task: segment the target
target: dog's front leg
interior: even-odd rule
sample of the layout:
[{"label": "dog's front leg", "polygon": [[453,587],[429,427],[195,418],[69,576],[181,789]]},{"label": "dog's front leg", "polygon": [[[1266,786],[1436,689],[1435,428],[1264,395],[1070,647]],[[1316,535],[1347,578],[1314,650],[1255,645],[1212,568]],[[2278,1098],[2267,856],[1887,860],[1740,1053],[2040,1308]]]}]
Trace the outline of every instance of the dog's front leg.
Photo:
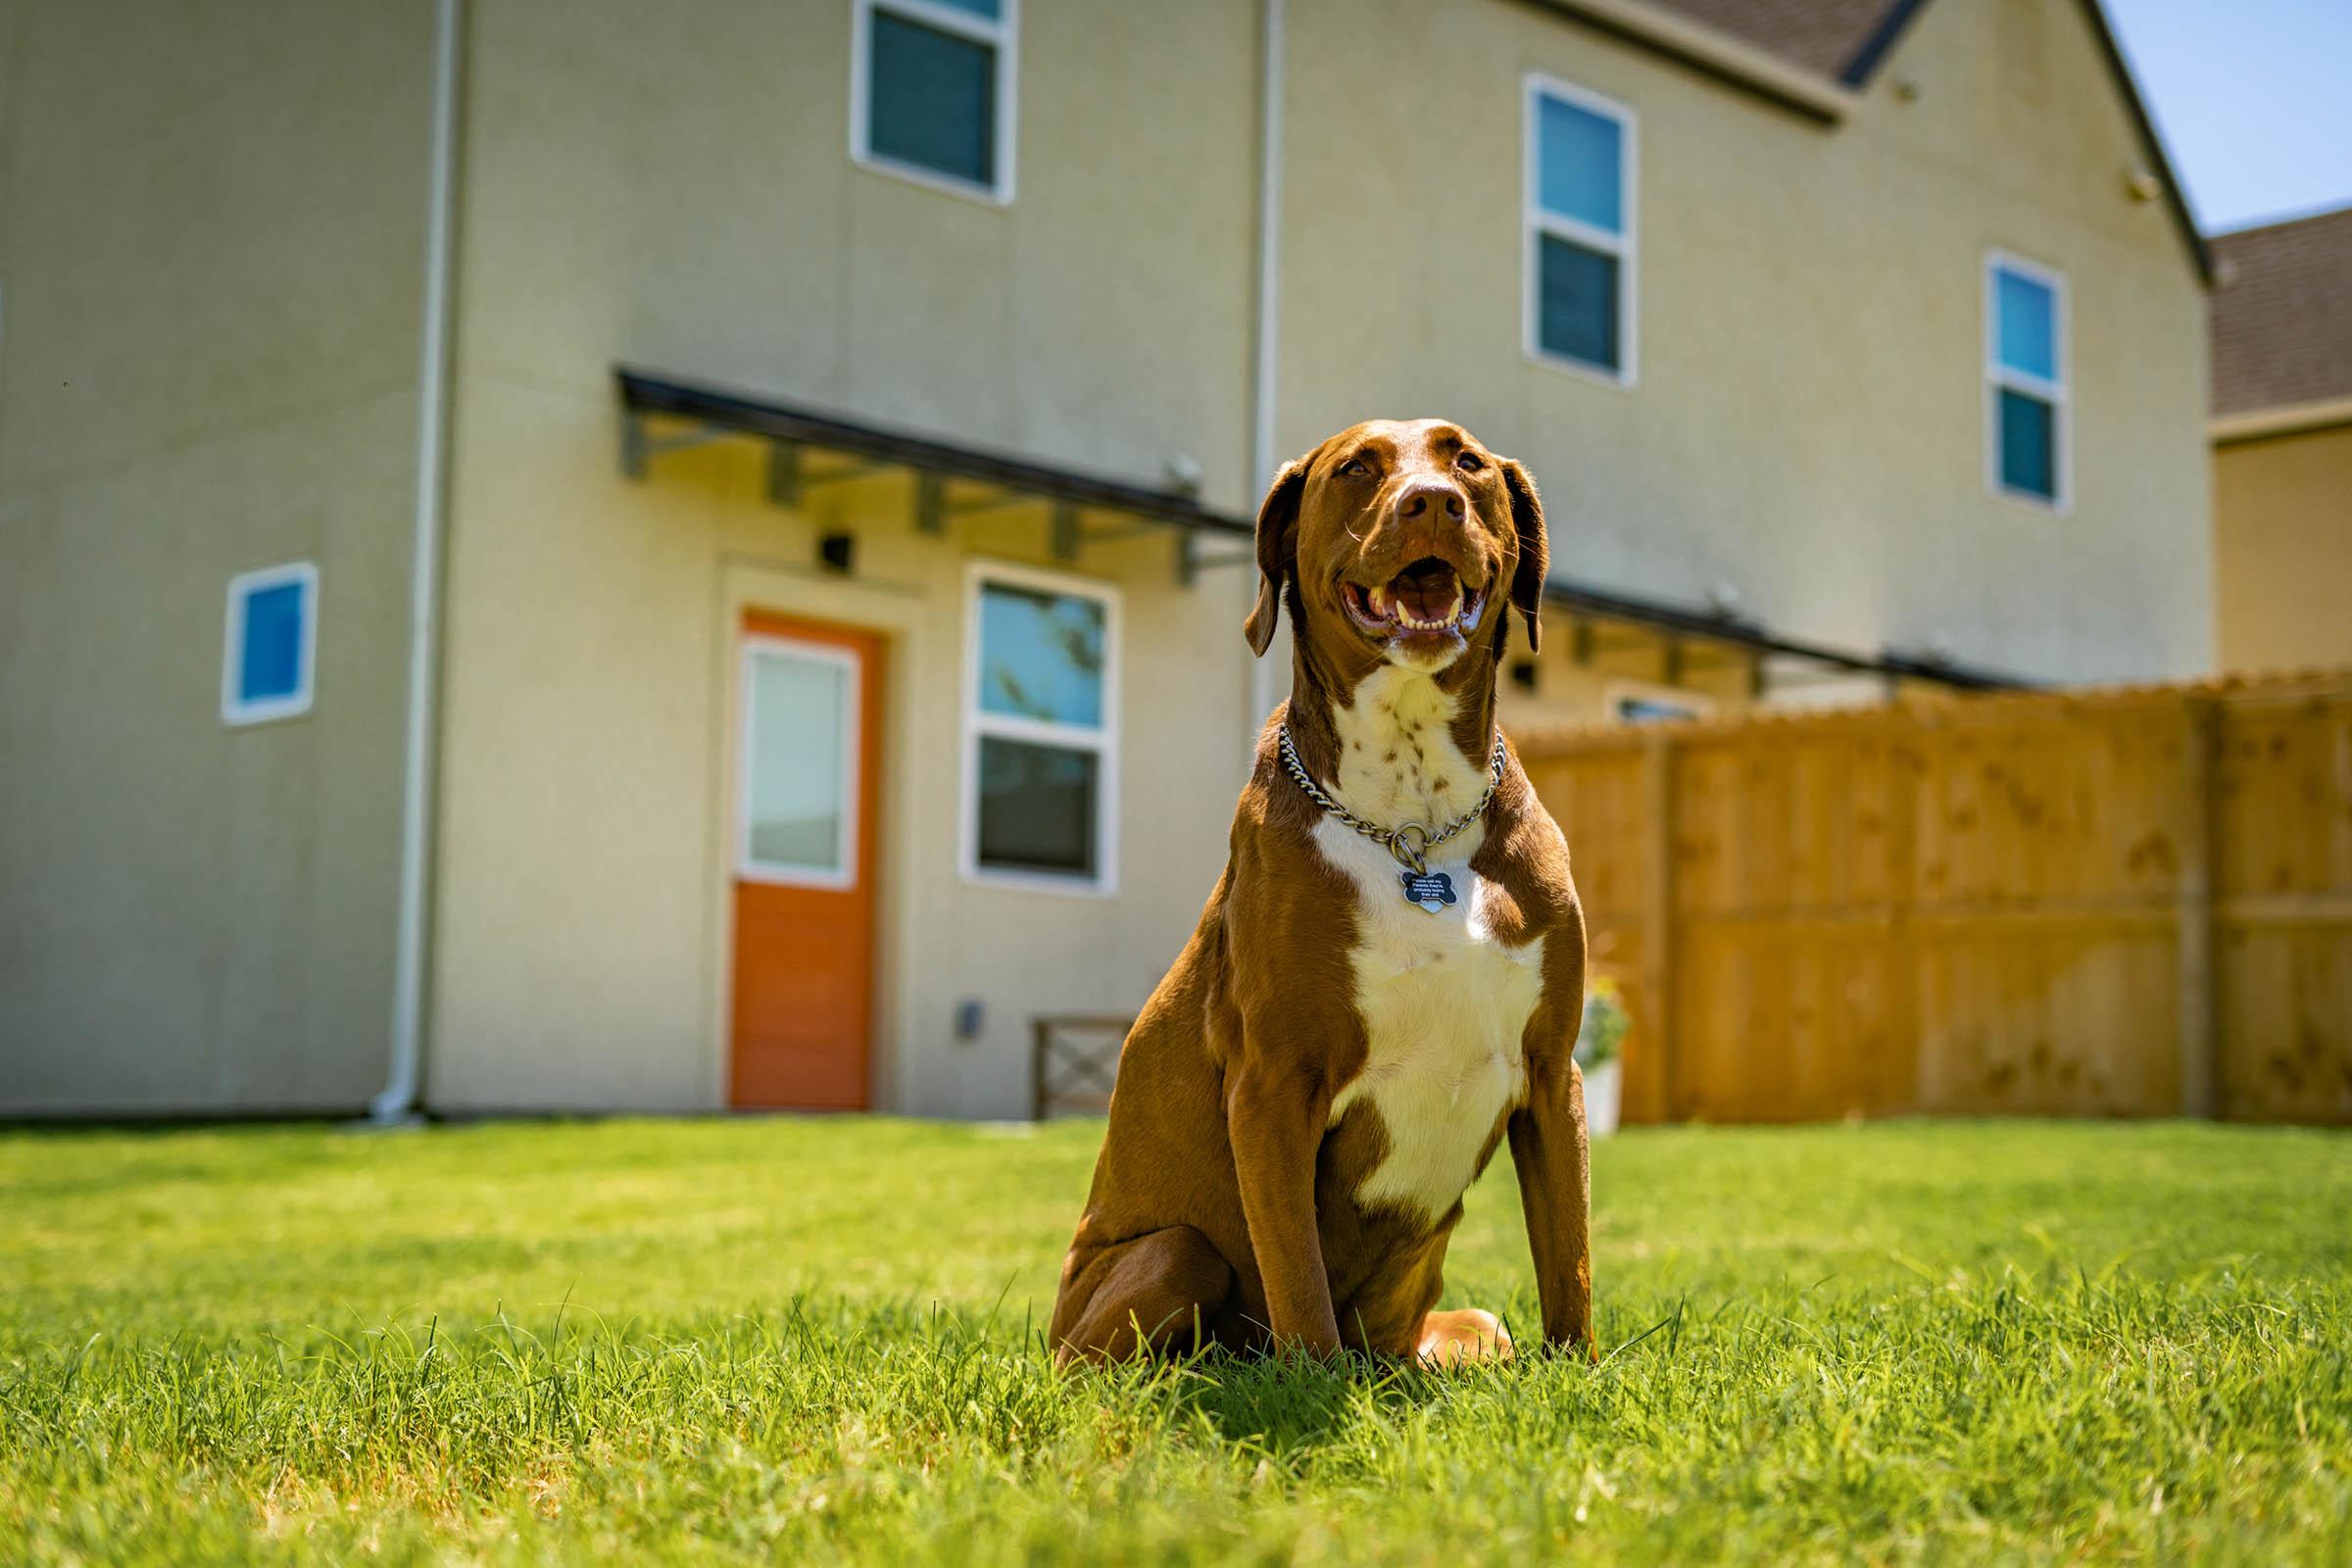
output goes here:
[{"label": "dog's front leg", "polygon": [[1592,1346],[1592,1289],[1589,1234],[1590,1159],[1581,1072],[1572,1056],[1573,1031],[1556,1052],[1531,1057],[1528,1102],[1508,1119],[1508,1138],[1519,1182],[1537,1280],[1544,1339],[1552,1344]]},{"label": "dog's front leg", "polygon": [[1322,1252],[1314,1197],[1316,1159],[1329,1112],[1329,1094],[1303,1074],[1271,1069],[1263,1062],[1248,1062],[1230,1071],[1226,1094],[1228,1131],[1250,1245],[1264,1289],[1273,1348],[1328,1356],[1339,1348],[1339,1332]]}]

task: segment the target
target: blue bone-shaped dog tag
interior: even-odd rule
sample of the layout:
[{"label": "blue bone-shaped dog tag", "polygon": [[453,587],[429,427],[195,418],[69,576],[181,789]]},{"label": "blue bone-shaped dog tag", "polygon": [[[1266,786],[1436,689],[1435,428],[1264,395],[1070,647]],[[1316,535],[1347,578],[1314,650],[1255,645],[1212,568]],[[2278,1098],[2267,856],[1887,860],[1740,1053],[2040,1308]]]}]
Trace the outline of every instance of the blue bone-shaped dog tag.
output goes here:
[{"label": "blue bone-shaped dog tag", "polygon": [[1458,902],[1448,874],[1444,872],[1413,872],[1408,870],[1400,873],[1404,899],[1433,914]]}]

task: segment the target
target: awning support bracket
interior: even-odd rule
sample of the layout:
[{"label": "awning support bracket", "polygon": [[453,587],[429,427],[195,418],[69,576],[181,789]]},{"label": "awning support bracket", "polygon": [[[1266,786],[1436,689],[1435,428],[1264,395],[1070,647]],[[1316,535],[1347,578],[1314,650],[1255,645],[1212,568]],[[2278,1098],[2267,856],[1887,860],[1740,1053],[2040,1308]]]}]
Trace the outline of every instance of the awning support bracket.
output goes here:
[{"label": "awning support bracket", "polygon": [[1179,584],[1187,588],[1195,586],[1200,572],[1230,566],[1254,565],[1254,551],[1208,552],[1201,549],[1199,535],[1195,530],[1184,529],[1175,542],[1176,573]]},{"label": "awning support bracket", "polygon": [[915,476],[914,516],[916,529],[927,534],[943,534],[949,520],[1037,502],[1044,498],[1015,486],[1000,486],[980,497],[953,502],[947,498],[947,476],[924,470]]},{"label": "awning support bracket", "polygon": [[623,475],[633,480],[645,479],[652,458],[704,446],[741,433],[726,426],[712,422],[704,422],[677,434],[657,436],[650,431],[645,416],[637,411],[624,408],[623,415],[620,466]]},{"label": "awning support bracket", "polygon": [[807,450],[801,443],[784,440],[770,441],[766,491],[771,502],[782,507],[798,507],[810,491],[829,485],[851,481],[882,471],[887,465],[850,457],[819,469],[808,462]]}]

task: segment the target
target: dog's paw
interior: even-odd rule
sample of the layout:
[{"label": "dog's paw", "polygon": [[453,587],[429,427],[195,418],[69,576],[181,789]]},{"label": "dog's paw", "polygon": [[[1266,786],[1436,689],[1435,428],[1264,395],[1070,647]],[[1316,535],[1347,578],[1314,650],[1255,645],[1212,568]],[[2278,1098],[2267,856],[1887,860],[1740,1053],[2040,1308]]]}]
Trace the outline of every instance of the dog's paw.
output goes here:
[{"label": "dog's paw", "polygon": [[1426,1314],[1417,1346],[1417,1355],[1423,1365],[1442,1369],[1475,1361],[1498,1361],[1510,1358],[1513,1352],[1509,1334],[1493,1314],[1480,1309],[1466,1308]]}]

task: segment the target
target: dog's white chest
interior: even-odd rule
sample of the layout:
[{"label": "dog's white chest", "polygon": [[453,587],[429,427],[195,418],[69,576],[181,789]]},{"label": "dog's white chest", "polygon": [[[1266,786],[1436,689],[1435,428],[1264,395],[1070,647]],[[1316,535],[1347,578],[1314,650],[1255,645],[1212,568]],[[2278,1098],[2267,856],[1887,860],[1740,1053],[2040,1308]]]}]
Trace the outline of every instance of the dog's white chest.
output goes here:
[{"label": "dog's white chest", "polygon": [[1363,1070],[1335,1097],[1332,1125],[1360,1100],[1371,1100],[1387,1132],[1388,1152],[1357,1190],[1358,1200],[1370,1206],[1409,1206],[1435,1220],[1456,1203],[1474,1177],[1479,1156],[1504,1111],[1525,1097],[1523,1031],[1540,999],[1544,941],[1506,947],[1488,929],[1485,906],[1492,888],[1461,858],[1432,858],[1431,867],[1450,873],[1459,902],[1434,914],[1404,901],[1396,863],[1387,851],[1327,816],[1315,830],[1320,852],[1356,883],[1358,943],[1351,955],[1356,1004],[1366,1028],[1369,1051]]}]

